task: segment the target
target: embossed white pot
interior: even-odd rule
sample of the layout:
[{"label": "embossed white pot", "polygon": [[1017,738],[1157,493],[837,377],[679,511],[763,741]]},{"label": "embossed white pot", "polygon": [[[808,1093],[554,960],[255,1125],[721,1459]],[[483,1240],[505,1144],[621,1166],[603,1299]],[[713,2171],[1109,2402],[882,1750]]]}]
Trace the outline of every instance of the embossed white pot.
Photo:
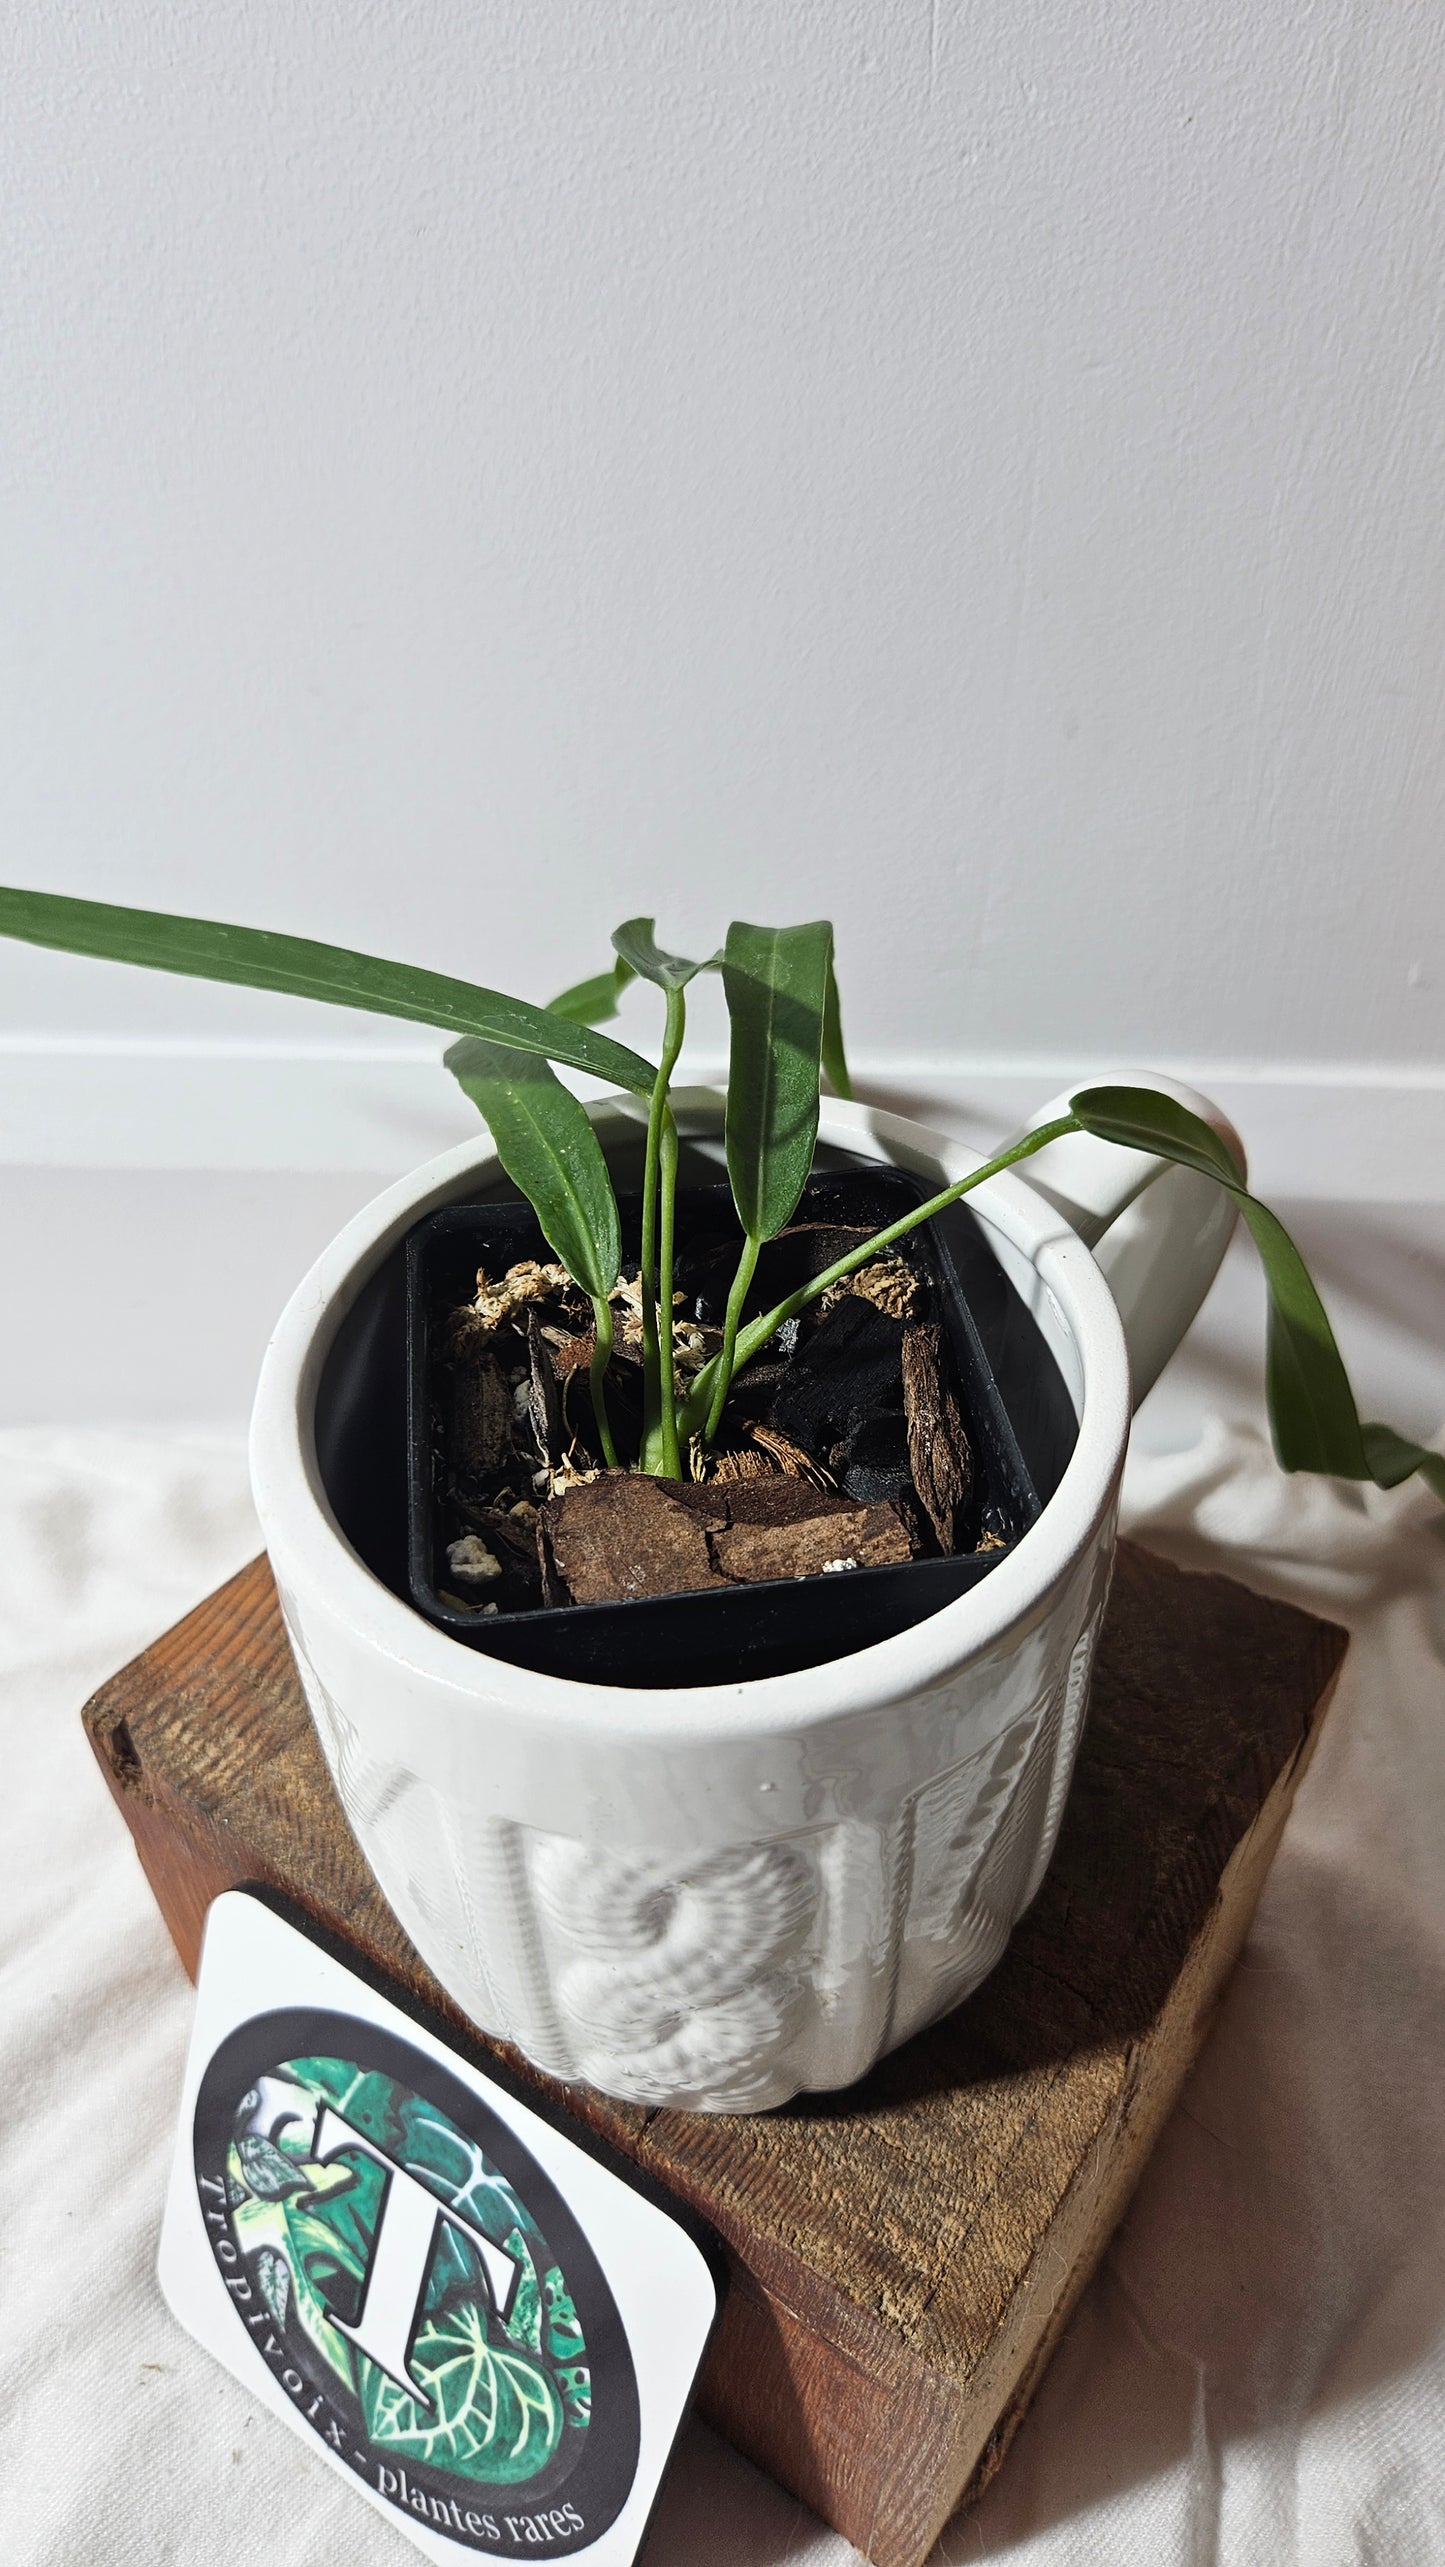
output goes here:
[{"label": "embossed white pot", "polygon": [[[283,1313],[263,1366],[251,1431],[254,1490],[302,1679],[348,1818],[392,1909],[435,1973],[470,2016],[551,2072],[643,2103],[760,2110],[805,2089],[836,2089],[967,1994],[993,1966],[1047,1866],[1073,1766],[1108,1579],[1133,1388],[1141,1396],[1199,1305],[1227,1244],[1232,1209],[1209,1182],[1082,1138],[1063,1142],[970,1198],[1007,1273],[1035,1312],[1078,1411],[1078,1441],[1055,1497],[1001,1565],[939,1613],[883,1643],[815,1668],[740,1684],[637,1691],[560,1680],[465,1649],[380,1584],[340,1534],[320,1483],[314,1429],[318,1379],[336,1329],[368,1276],[418,1217],[497,1173],[482,1137],[431,1162],[363,1210],[323,1255]],[[978,1162],[963,1146],[867,1108],[826,1103],[822,1138],[948,1182]],[[612,1100],[594,1110],[605,1143],[633,1111]],[[720,1119],[720,1099],[692,1096],[693,1127]]]}]

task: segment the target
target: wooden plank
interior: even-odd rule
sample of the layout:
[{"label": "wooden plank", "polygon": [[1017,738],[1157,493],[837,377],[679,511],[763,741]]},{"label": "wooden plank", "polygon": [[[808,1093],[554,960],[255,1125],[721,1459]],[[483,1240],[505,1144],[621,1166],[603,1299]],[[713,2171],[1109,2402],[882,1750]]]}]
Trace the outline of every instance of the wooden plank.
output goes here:
[{"label": "wooden plank", "polygon": [[[1190,1576],[1127,1544],[1121,1550],[1074,1787],[1050,1875],[999,1968],[971,2000],[841,2096],[811,2097],[768,2115],[715,2117],[646,2110],[526,2074],[709,2218],[727,2243],[736,2278],[702,2386],[702,2412],[883,2567],[917,2567],[960,2498],[976,2493],[999,2463],[1068,2314],[1118,2219],[1186,2074],[1240,1946],[1345,1648],[1343,1632],[1219,1579]],[[209,1899],[242,1880],[270,1881],[441,2014],[462,2021],[386,1909],[343,1819],[301,1697],[265,1561],[257,1561],[111,1681],[86,1709],[87,1729],[187,1969],[194,1972]]]}]

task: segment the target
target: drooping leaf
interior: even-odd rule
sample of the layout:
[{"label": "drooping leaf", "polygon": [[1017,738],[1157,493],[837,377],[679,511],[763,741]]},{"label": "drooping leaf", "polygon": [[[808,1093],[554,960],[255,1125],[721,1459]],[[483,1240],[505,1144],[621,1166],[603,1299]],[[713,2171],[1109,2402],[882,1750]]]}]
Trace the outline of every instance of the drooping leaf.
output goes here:
[{"label": "drooping leaf", "polygon": [[1313,1471],[1354,1478],[1369,1477],[1359,1418],[1348,1376],[1323,1305],[1296,1246],[1276,1216],[1253,1197],[1240,1191],[1237,1198],[1263,1264],[1269,1296],[1266,1341],[1266,1393],[1276,1453],[1285,1469]]},{"label": "drooping leaf", "polygon": [[727,1164],[738,1216],[749,1239],[765,1240],[776,1235],[792,1217],[811,1167],[817,1134],[823,1019],[833,934],[828,921],[778,930],[735,921],[729,928],[721,966],[732,1031],[726,1121]]},{"label": "drooping leaf", "polygon": [[1070,1109],[1085,1129],[1121,1146],[1165,1157],[1218,1180],[1235,1192],[1243,1191],[1246,1175],[1214,1128],[1170,1096],[1146,1088],[1120,1085],[1083,1088],[1070,1099]]},{"label": "drooping leaf", "polygon": [[636,918],[615,929],[612,940],[622,966],[666,991],[684,987],[701,973],[717,967],[721,957],[716,954],[699,963],[660,948],[656,943],[653,918]]},{"label": "drooping leaf", "polygon": [[574,984],[549,1002],[549,1012],[564,1016],[577,1023],[593,1025],[609,1020],[617,1013],[621,993],[636,976],[632,968],[619,956],[610,969]]},{"label": "drooping leaf", "polygon": [[834,957],[830,956],[824,1007],[821,1059],[823,1072],[836,1096],[846,1101],[852,1101],[854,1092],[843,1039],[840,1001]]},{"label": "drooping leaf", "polygon": [[472,1035],[566,1064],[643,1095],[650,1093],[655,1072],[641,1057],[616,1041],[562,1015],[448,976],[297,937],[24,889],[0,887],[0,933],[42,946],[245,986],[275,990]]},{"label": "drooping leaf", "polygon": [[1393,1488],[1417,1471],[1436,1496],[1445,1502],[1445,1455],[1420,1446],[1385,1424],[1367,1422],[1362,1425],[1362,1436],[1372,1479],[1381,1488]]},{"label": "drooping leaf", "polygon": [[1071,1109],[1083,1128],[1106,1140],[1181,1164],[1220,1182],[1233,1195],[1259,1252],[1268,1290],[1266,1389],[1274,1448],[1285,1470],[1305,1470],[1394,1486],[1418,1469],[1436,1494],[1445,1499],[1445,1460],[1381,1425],[1362,1426],[1347,1372],[1321,1299],[1296,1245],[1276,1215],[1249,1192],[1233,1155],[1213,1128],[1175,1100],[1148,1089],[1114,1086],[1081,1090],[1071,1098]]},{"label": "drooping leaf", "polygon": [[615,1192],[596,1133],[583,1108],[544,1059],[494,1043],[467,1036],[446,1051],[445,1063],[488,1122],[503,1167],[532,1204],[547,1240],[582,1289],[595,1298],[605,1298],[616,1283],[620,1262],[620,1224]]}]

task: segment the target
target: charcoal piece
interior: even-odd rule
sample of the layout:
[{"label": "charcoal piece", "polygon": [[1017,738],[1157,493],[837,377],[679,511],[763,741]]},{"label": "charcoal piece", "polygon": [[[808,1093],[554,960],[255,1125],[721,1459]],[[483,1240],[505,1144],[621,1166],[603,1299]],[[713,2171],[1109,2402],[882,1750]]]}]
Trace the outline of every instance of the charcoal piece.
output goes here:
[{"label": "charcoal piece", "polygon": [[729,1418],[756,1419],[769,1417],[777,1389],[786,1377],[789,1367],[785,1360],[775,1360],[771,1345],[763,1356],[735,1374],[730,1388],[727,1413]]},{"label": "charcoal piece", "polygon": [[[768,1308],[826,1270],[871,1235],[864,1227],[801,1221],[764,1244],[747,1306],[750,1315]],[[684,1294],[687,1315],[704,1324],[720,1326],[737,1266],[740,1242],[736,1232],[701,1235],[679,1253],[675,1267],[675,1287]]]},{"label": "charcoal piece", "polygon": [[740,1241],[737,1232],[700,1231],[677,1248],[674,1267],[674,1289],[683,1296],[681,1315],[698,1324],[720,1325],[737,1265]]},{"label": "charcoal piece", "polygon": [[851,1296],[838,1302],[800,1346],[774,1394],[770,1422],[792,1441],[820,1458],[827,1458],[835,1446],[847,1446],[864,1422],[902,1409],[902,1325],[864,1300]]},{"label": "charcoal piece", "polygon": [[897,1511],[889,1505],[847,1506],[833,1499],[826,1509],[790,1523],[738,1522],[708,1538],[712,1559],[725,1577],[743,1583],[759,1583],[905,1562],[914,1555],[910,1534]]},{"label": "charcoal piece", "polygon": [[902,1347],[902,1372],[909,1458],[914,1487],[932,1525],[941,1550],[948,1556],[955,1551],[960,1521],[973,1487],[972,1451],[948,1374],[942,1331],[935,1323],[907,1327]]},{"label": "charcoal piece", "polygon": [[819,1222],[802,1222],[791,1225],[766,1246],[762,1254],[767,1263],[767,1284],[775,1299],[824,1273],[830,1267],[862,1245],[870,1235],[865,1227]]},{"label": "charcoal piece", "polygon": [[843,1443],[834,1448],[829,1460],[840,1485],[847,1495],[862,1503],[899,1502],[911,1493],[914,1482],[905,1411],[898,1406],[862,1419]]},{"label": "charcoal piece", "polygon": [[480,1475],[499,1469],[510,1455],[513,1416],[510,1392],[490,1347],[474,1341],[461,1347],[451,1371],[447,1427],[448,1457],[454,1471],[463,1475]]}]

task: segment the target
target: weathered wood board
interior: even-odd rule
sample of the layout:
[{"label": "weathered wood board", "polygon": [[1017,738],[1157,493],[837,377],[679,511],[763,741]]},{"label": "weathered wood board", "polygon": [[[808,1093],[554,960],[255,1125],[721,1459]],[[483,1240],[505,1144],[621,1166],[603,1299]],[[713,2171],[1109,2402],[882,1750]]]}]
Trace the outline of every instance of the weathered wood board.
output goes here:
[{"label": "weathered wood board", "polygon": [[[997,2467],[1071,2307],[1106,2243],[1184,2079],[1240,1945],[1346,1644],[1342,1631],[1216,1578],[1191,1576],[1124,1545],[1099,1652],[1090,1717],[1055,1862],[1001,1966],[972,2000],[849,2090],[761,2116],[712,2117],[626,2107],[582,2089],[549,2091],[712,2221],[728,2245],[735,2279],[702,2386],[701,2410],[731,2439],[884,2567],[918,2567],[950,2513]],[[86,1708],[88,1732],[184,1962],[193,1972],[209,1899],[245,1880],[273,1883],[444,2015],[459,2019],[383,1904],[344,1822],[307,1717],[264,1560],[258,1560],[112,1680]]]}]

